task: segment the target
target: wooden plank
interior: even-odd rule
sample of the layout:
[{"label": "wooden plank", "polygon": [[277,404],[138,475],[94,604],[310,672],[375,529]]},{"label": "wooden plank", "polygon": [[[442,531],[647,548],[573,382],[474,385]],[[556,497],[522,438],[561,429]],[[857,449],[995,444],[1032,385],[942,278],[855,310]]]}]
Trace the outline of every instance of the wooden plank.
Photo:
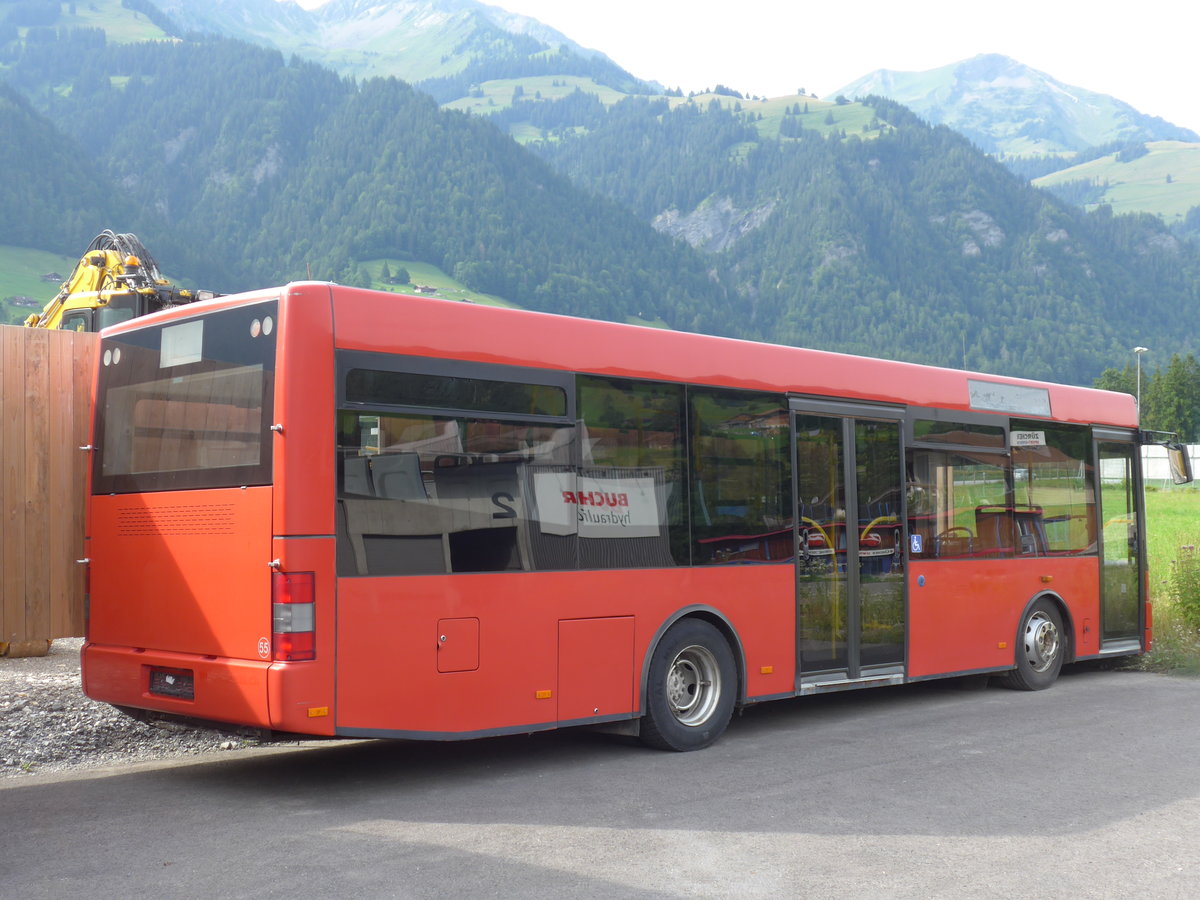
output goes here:
[{"label": "wooden plank", "polygon": [[69,470],[64,474],[64,467],[69,467],[69,459],[64,454],[64,439],[69,439],[69,425],[72,399],[68,388],[64,388],[62,362],[65,357],[63,333],[49,332],[47,368],[48,372],[48,390],[46,411],[48,419],[47,474],[48,508],[53,511],[47,518],[47,543],[45,559],[46,566],[44,575],[48,583],[49,611],[48,637],[54,635],[61,624],[62,611],[68,606],[68,572],[65,551],[69,546],[70,510],[71,504]]},{"label": "wooden plank", "polygon": [[73,350],[76,344],[73,332],[51,333],[50,351],[51,414],[50,465],[50,543],[47,561],[50,586],[50,637],[76,636],[71,623],[71,612],[76,593],[76,559],[80,558],[81,543],[76,536],[82,522],[75,509],[83,494],[83,486],[76,481],[76,458],[80,453],[75,432],[75,407],[82,400],[74,392]]},{"label": "wooden plank", "polygon": [[92,367],[99,339],[95,335],[0,326],[0,641],[10,653],[45,646],[47,638],[82,635],[84,571],[75,561],[85,556],[84,527],[88,455],[77,448],[88,442],[91,409]]},{"label": "wooden plank", "polygon": [[24,638],[24,570],[25,546],[23,481],[25,466],[24,401],[24,351],[25,335],[20,327],[5,326],[0,328],[0,478],[0,641],[5,643]]},{"label": "wooden plank", "polygon": [[[94,366],[98,351],[99,339],[97,335],[78,333],[73,335],[72,372],[73,419],[70,446],[75,449],[72,470],[72,484],[76,487],[72,507],[72,529],[73,541],[71,553],[72,562],[88,555],[86,549],[86,507],[88,484],[88,470],[93,455],[77,449],[90,443]],[[85,627],[84,614],[85,571],[82,566],[74,565],[72,590],[67,630],[55,636],[83,636]]]},{"label": "wooden plank", "polygon": [[49,334],[43,329],[27,329],[25,353],[25,416],[26,451],[24,463],[24,521],[26,553],[24,557],[24,636],[28,639],[45,639],[50,637],[50,595],[48,575],[48,551],[50,539],[49,517],[52,508],[49,486],[50,417],[51,391],[49,364]]}]

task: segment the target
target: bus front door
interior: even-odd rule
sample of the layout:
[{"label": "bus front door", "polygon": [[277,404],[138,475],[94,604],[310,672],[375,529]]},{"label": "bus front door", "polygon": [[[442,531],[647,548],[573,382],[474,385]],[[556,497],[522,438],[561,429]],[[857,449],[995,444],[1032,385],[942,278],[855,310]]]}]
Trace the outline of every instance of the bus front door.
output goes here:
[{"label": "bus front door", "polygon": [[1139,534],[1140,522],[1137,498],[1141,496],[1142,489],[1138,479],[1139,447],[1135,443],[1097,442],[1099,464],[1101,508],[1101,653],[1124,653],[1141,649],[1144,624],[1143,581]]},{"label": "bus front door", "polygon": [[902,681],[904,671],[906,614],[904,574],[903,477],[900,418],[886,418],[873,408],[840,415],[836,406],[813,408],[812,402],[793,401],[797,540],[796,596],[797,606],[797,693],[811,693],[864,682],[883,683]]}]

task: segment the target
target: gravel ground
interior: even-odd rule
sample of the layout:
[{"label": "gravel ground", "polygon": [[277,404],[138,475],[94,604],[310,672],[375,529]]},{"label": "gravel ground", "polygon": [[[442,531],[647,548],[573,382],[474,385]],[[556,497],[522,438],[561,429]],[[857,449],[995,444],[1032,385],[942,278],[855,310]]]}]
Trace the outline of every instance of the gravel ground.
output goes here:
[{"label": "gravel ground", "polygon": [[245,748],[257,742],[236,733],[179,724],[171,721],[139,722],[108,705],[88,699],[81,690],[79,652],[83,639],[56,639],[46,657],[0,659],[0,779],[44,772],[59,772],[94,767],[115,767],[124,763],[189,756]]}]

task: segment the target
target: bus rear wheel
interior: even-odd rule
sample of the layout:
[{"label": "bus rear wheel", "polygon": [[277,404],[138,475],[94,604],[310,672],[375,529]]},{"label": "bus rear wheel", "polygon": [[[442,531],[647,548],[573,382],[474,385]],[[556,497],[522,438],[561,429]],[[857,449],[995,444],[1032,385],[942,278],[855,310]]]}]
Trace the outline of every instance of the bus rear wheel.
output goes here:
[{"label": "bus rear wheel", "polygon": [[1056,606],[1048,600],[1039,600],[1030,609],[1023,620],[1018,639],[1016,654],[1016,668],[1003,677],[1002,683],[1007,687],[1020,690],[1042,690],[1051,686],[1058,677],[1064,661],[1066,649],[1062,620]]},{"label": "bus rear wheel", "polygon": [[685,619],[669,629],[656,648],[650,662],[647,689],[647,707],[640,731],[642,742],[657,749],[688,751],[701,749],[714,743],[724,731],[731,717],[736,697],[737,674],[730,647],[723,635],[710,623],[697,619]]}]

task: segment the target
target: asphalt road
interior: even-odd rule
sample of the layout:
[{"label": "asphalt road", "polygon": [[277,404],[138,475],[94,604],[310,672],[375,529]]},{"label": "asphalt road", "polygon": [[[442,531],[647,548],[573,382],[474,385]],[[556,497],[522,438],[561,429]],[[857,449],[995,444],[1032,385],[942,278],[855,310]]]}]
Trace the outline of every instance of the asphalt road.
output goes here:
[{"label": "asphalt road", "polygon": [[1075,671],[1041,693],[958,689],[945,682],[772,703],[749,710],[708,750],[683,755],[648,750],[626,739],[578,731],[457,744],[345,743],[300,750],[225,754],[208,762],[143,766],[121,772],[0,781],[0,897],[496,897],[997,897],[1195,897],[1200,888],[1200,682],[1139,673]]}]

